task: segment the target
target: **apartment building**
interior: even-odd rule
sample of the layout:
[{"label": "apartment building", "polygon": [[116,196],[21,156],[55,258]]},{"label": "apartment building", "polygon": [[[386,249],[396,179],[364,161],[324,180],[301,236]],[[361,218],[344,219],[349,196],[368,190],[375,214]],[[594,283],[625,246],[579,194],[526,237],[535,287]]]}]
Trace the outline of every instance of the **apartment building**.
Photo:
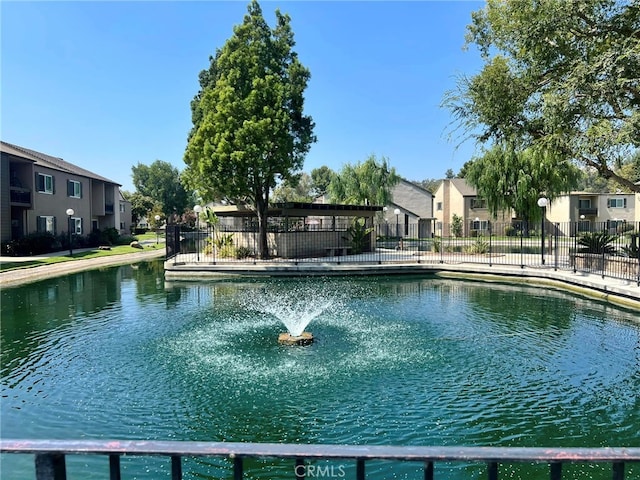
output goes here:
[{"label": "apartment building", "polygon": [[[485,200],[479,197],[475,188],[470,185],[462,178],[443,179],[435,193],[434,204],[434,216],[436,220],[436,235],[452,236],[451,227],[454,215],[462,218],[463,236],[469,236],[473,234],[488,234],[489,222],[494,221],[507,226],[514,216],[512,211],[503,211],[498,213],[497,218],[493,219],[487,208]],[[493,232],[501,234],[503,232]]]},{"label": "apartment building", "polygon": [[383,221],[387,228],[388,236],[412,236],[417,235],[418,238],[426,238],[431,236],[434,222],[433,211],[433,193],[402,178],[394,187],[392,191],[393,202],[383,208]]},{"label": "apartment building", "polygon": [[131,207],[126,211],[127,202],[121,197],[118,183],[53,156],[2,141],[0,145],[0,241],[6,242],[34,232],[50,232],[56,235],[70,230],[76,235],[85,235],[96,229],[114,228],[121,230],[131,224]]}]

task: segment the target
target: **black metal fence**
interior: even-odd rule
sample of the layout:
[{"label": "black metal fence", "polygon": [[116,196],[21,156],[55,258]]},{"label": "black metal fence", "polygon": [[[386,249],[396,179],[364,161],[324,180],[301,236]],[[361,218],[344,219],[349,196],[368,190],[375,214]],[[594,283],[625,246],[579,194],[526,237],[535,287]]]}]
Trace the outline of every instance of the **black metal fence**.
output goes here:
[{"label": "black metal fence", "polygon": [[[423,479],[434,480],[440,464],[448,463],[483,464],[486,477],[490,480],[501,478],[514,478],[513,470],[516,464],[547,464],[548,476],[551,480],[563,479],[563,466],[570,464],[586,464],[584,475],[592,478],[593,470],[589,466],[609,464],[609,479],[624,480],[626,465],[640,462],[640,448],[530,448],[508,447],[426,447],[281,444],[154,441],[94,441],[34,440],[0,440],[0,453],[34,454],[36,480],[63,480],[67,479],[66,456],[95,455],[108,456],[109,462],[104,468],[111,480],[122,479],[121,456],[143,456],[166,457],[171,459],[170,475],[172,480],[183,479],[183,458],[188,457],[215,457],[228,459],[231,466],[229,473],[236,480],[244,478],[245,460],[270,458],[291,462],[288,477],[296,480],[319,477],[354,478],[345,476],[346,467],[354,471],[356,480],[366,479],[366,463],[379,460],[401,462],[417,462],[422,465]],[[336,470],[325,469],[320,476],[320,467],[313,465],[318,460],[339,460],[343,462]]]},{"label": "black metal fence", "polygon": [[[214,264],[228,262],[293,262],[297,264],[310,262],[333,263],[479,263],[489,265],[511,265],[523,267],[542,267],[591,273],[635,282],[640,286],[640,222],[572,222],[529,225],[523,222],[476,222],[476,228],[466,229],[468,236],[462,236],[462,229],[454,225],[439,225],[433,222],[426,237],[424,226],[403,224],[401,230],[387,224],[366,227],[345,223],[341,227],[321,228],[297,224],[290,228],[271,228],[267,233],[268,251],[265,259],[260,253],[257,228],[251,225],[239,227],[207,225],[195,230],[186,230],[175,224],[167,227],[167,258],[176,264],[199,263]],[[442,232],[453,232],[447,236]]]}]

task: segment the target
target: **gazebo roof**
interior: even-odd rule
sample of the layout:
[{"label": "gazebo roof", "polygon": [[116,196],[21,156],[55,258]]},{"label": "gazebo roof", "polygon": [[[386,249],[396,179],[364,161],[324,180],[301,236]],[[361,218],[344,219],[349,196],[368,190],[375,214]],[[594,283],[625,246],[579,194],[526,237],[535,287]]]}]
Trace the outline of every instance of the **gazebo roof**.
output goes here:
[{"label": "gazebo roof", "polygon": [[[313,203],[291,202],[277,203],[271,205],[268,210],[268,217],[295,217],[318,216],[339,216],[362,217],[373,217],[375,212],[382,211],[384,207],[378,206],[369,206]],[[216,205],[208,207],[219,217],[243,217],[255,215],[255,211],[244,205]]]}]

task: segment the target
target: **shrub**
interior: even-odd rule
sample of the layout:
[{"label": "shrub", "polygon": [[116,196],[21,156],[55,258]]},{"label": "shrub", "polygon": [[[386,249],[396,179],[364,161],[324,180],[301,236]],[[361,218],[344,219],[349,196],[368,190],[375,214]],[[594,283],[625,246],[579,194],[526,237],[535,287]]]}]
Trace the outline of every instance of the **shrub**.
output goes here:
[{"label": "shrub", "polygon": [[489,246],[488,242],[481,237],[478,237],[476,241],[466,249],[466,253],[475,254],[486,254],[489,250]]},{"label": "shrub", "polygon": [[3,249],[3,253],[12,256],[25,256],[42,254],[60,250],[62,246],[58,239],[52,234],[48,232],[36,232],[11,241],[5,244]]},{"label": "shrub", "polygon": [[588,232],[583,234],[578,241],[579,246],[578,251],[582,253],[603,254],[601,253],[612,254],[615,252],[615,248],[612,244],[616,238],[615,236],[604,232]]},{"label": "shrub", "polygon": [[347,229],[346,232],[348,236],[342,238],[350,243],[352,249],[352,253],[357,254],[362,253],[365,247],[367,236],[375,229],[372,227],[365,227],[365,218],[355,218],[352,223]]},{"label": "shrub", "polygon": [[236,249],[236,258],[238,259],[242,259],[246,258],[254,256],[253,255],[253,253],[251,249],[247,247],[241,246]]}]

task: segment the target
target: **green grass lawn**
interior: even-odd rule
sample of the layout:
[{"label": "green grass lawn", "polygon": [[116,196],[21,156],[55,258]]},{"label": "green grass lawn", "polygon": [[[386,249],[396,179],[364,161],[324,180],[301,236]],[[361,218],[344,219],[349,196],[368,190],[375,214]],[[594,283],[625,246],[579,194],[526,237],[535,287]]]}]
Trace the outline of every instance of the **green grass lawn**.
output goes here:
[{"label": "green grass lawn", "polygon": [[6,271],[18,269],[29,268],[46,265],[83,259],[87,259],[132,253],[139,253],[143,251],[164,249],[164,244],[154,245],[146,245],[144,250],[131,247],[129,245],[112,247],[111,250],[93,250],[73,253],[73,256],[66,255],[35,259],[32,261],[10,262],[0,262],[0,271]]}]

